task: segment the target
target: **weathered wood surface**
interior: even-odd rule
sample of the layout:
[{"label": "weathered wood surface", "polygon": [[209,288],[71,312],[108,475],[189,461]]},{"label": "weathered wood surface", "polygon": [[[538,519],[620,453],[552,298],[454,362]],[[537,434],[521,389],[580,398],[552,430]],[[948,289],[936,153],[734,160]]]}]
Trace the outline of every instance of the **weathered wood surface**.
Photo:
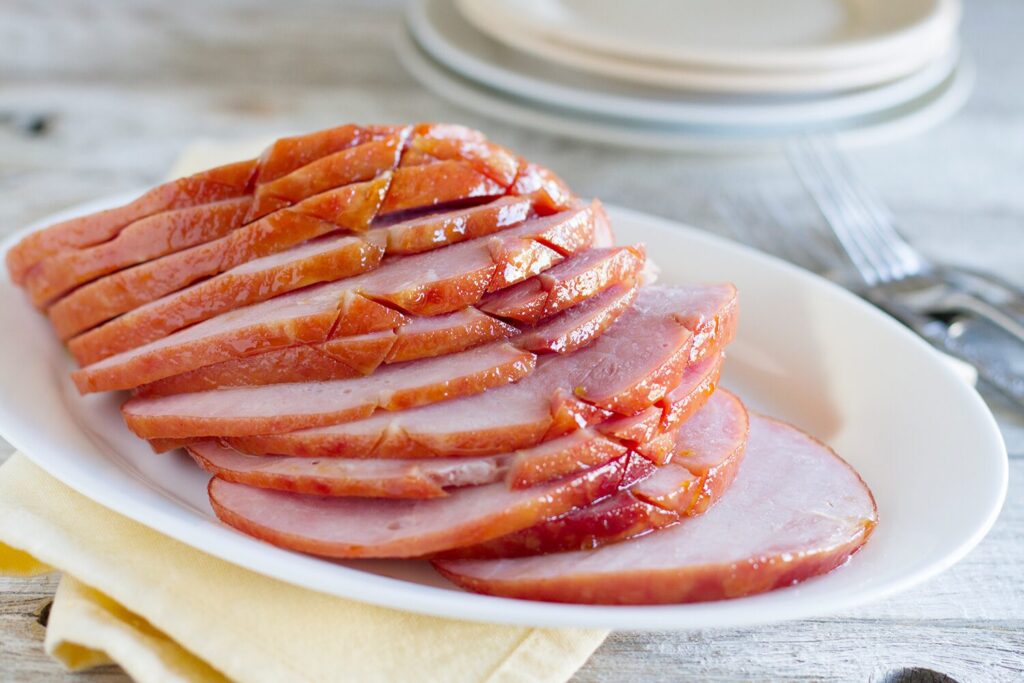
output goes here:
[{"label": "weathered wood surface", "polygon": [[[156,182],[183,146],[198,137],[237,139],[316,128],[344,121],[457,120],[480,128],[531,158],[553,165],[580,192],[712,229],[725,229],[720,204],[739,195],[767,193],[782,200],[795,220],[815,220],[794,179],[779,160],[659,155],[581,144],[493,123],[433,97],[407,77],[389,49],[400,11],[391,3],[344,3],[339,0],[120,2],[5,0],[0,11],[0,236],[66,205]],[[914,680],[916,668],[940,672],[960,681],[1024,680],[1024,465],[1024,432],[1020,420],[1007,413],[1002,416],[1012,456],[1008,504],[990,536],[958,566],[907,594],[838,616],[766,628],[677,633],[616,633],[577,675],[579,681],[675,680]],[[1016,0],[990,0],[968,3],[964,38],[980,69],[977,92],[959,117],[917,138],[855,153],[855,160],[899,216],[906,232],[930,255],[991,268],[1019,281],[1024,277],[1024,59],[1019,37],[1024,5]],[[0,680],[35,682],[66,679],[41,650],[44,629],[37,620],[57,585],[53,576],[32,580],[0,579]],[[65,680],[106,682],[125,679],[114,667]],[[11,450],[0,444],[0,461]]]}]

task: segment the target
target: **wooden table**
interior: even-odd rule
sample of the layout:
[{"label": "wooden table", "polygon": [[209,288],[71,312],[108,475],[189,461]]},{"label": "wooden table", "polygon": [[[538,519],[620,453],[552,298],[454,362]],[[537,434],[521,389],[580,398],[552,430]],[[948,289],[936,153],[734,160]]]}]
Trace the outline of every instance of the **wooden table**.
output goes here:
[{"label": "wooden table", "polygon": [[[784,201],[793,220],[815,221],[808,202],[781,160],[660,155],[584,144],[499,125],[441,101],[417,85],[398,64],[389,45],[401,11],[390,3],[344,3],[338,0],[204,2],[199,0],[117,2],[4,0],[0,12],[0,231],[9,231],[66,205],[156,182],[185,144],[200,137],[236,138],[313,129],[347,121],[454,120],[479,128],[528,157],[555,167],[579,192],[715,230],[725,228],[720,206],[739,196],[765,192]],[[1024,665],[1024,432],[1019,418],[1002,415],[1011,456],[1009,501],[990,536],[958,566],[902,596],[837,616],[756,629],[614,634],[578,674],[578,681],[794,679],[916,681],[915,667],[939,672],[961,681],[1022,680]],[[911,239],[930,255],[990,268],[1019,281],[1024,277],[1024,52],[1020,45],[1024,6],[1019,0],[988,0],[968,3],[964,39],[980,70],[973,100],[957,118],[919,137],[855,153],[855,161],[894,209]],[[28,581],[0,579],[0,680],[61,681],[62,673],[42,652],[43,629],[39,617],[51,598],[57,580],[47,577]],[[111,667],[66,680],[123,681],[119,670]]]}]

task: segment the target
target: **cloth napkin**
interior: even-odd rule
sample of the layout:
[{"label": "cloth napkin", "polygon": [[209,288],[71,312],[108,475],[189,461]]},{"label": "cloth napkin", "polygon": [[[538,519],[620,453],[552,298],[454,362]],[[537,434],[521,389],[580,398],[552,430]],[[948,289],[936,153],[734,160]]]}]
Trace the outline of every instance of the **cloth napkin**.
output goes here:
[{"label": "cloth napkin", "polygon": [[203,553],[100,506],[57,481],[22,455],[17,453],[0,468],[0,573],[28,576],[56,570],[64,572],[50,612],[45,646],[47,651],[72,671],[116,661],[138,682],[173,681],[468,681],[545,683],[568,680],[602,642],[607,632],[581,629],[552,629],[491,625],[416,615],[324,595],[267,578]]},{"label": "cloth napkin", "polygon": [[[50,612],[45,646],[47,651],[72,671],[116,661],[137,681],[359,681],[465,681],[553,683],[568,680],[607,636],[606,630],[546,629],[481,624],[411,614],[319,594],[264,577],[205,554],[106,509],[60,483],[18,453],[0,468],[0,573],[31,575],[56,570],[64,572]],[[173,178],[259,154],[270,140],[198,141],[185,148],[168,175]]]}]

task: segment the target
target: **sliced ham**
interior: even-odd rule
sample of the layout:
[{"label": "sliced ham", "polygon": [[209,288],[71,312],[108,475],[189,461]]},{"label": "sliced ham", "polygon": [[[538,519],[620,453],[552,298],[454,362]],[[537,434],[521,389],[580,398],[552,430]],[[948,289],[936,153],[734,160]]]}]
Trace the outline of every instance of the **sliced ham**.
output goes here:
[{"label": "sliced ham", "polygon": [[616,491],[622,481],[628,456],[579,474],[527,489],[512,490],[502,482],[456,490],[446,497],[421,500],[402,500],[304,495],[251,487],[214,477],[209,484],[210,501],[218,517],[224,522],[248,534],[284,548],[335,558],[382,558],[415,557],[482,542],[531,526],[540,521],[589,504]]},{"label": "sliced ham", "polygon": [[219,167],[167,183],[150,190],[129,204],[61,222],[30,234],[9,250],[7,257],[7,266],[13,280],[19,284],[23,283],[29,270],[44,258],[68,250],[91,246],[112,239],[125,227],[134,222],[164,211],[179,209],[246,196],[250,191],[257,165],[255,159]]},{"label": "sliced ham", "polygon": [[[481,238],[430,252],[386,259],[380,267],[365,274],[297,292],[229,312],[138,347],[105,358],[72,374],[78,388],[84,392],[132,388],[202,367],[290,345],[326,342],[330,337],[364,333],[397,326],[406,319],[394,309],[430,316],[457,311],[480,301],[499,265],[494,262],[489,238]],[[576,214],[589,212],[588,208],[560,213],[562,221],[571,222],[584,232],[588,224],[575,221]],[[341,325],[363,324],[354,330],[343,329]],[[528,271],[520,273],[524,277],[536,274]]]},{"label": "sliced ham", "polygon": [[31,234],[10,250],[7,257],[8,267],[14,281],[21,284],[28,270],[44,258],[63,251],[95,245],[115,237],[122,229],[138,220],[167,211],[207,204],[250,194],[259,184],[272,181],[326,155],[379,138],[400,134],[405,128],[394,126],[364,126],[344,125],[304,135],[280,139],[270,146],[260,158],[225,165],[166,183],[151,190],[127,205],[68,220]]},{"label": "sliced ham", "polygon": [[618,542],[675,524],[682,518],[702,514],[723,495],[733,480],[742,460],[748,436],[748,415],[741,401],[729,392],[719,391],[690,421],[666,434],[672,443],[669,463],[650,468],[631,486],[596,505],[572,511],[563,516],[481,545],[461,548],[445,558],[487,558],[514,557],[593,548]]},{"label": "sliced ham", "polygon": [[392,182],[380,207],[380,215],[386,215],[426,207],[442,206],[460,201],[494,198],[505,194],[506,187],[473,169],[472,165],[459,160],[447,160],[430,164],[396,168]]},{"label": "sliced ham", "polygon": [[429,123],[415,126],[407,155],[414,151],[438,160],[462,160],[468,163],[477,171],[487,176],[504,187],[508,187],[514,183],[518,174],[518,159],[507,149],[489,141],[478,131],[460,125]]},{"label": "sliced ham", "polygon": [[278,456],[249,456],[214,441],[204,441],[188,446],[187,451],[205,470],[224,480],[256,487],[314,495],[383,498],[435,498],[450,495],[446,489],[490,484],[504,480],[512,456],[500,455],[475,458],[439,458],[428,460],[357,460],[334,458],[315,459]]},{"label": "sliced ham", "polygon": [[[593,409],[591,419],[604,419],[621,406],[632,414],[661,400],[680,380],[690,356],[691,333],[677,321],[675,315],[657,311],[645,312],[648,297],[671,296],[671,290],[641,291],[635,304],[591,344],[571,354],[543,357],[533,375],[513,385],[487,392],[480,396],[393,414],[381,414],[359,421],[284,434],[235,439],[231,442],[244,452],[298,455],[336,455],[348,457],[419,457],[499,453],[536,445],[548,437],[559,436],[586,423],[591,418],[579,419],[579,410]],[[566,415],[560,419],[557,410],[566,394],[573,397]]]},{"label": "sliced ham", "polygon": [[496,560],[444,560],[434,563],[441,573],[459,586],[478,592],[509,597],[562,602],[614,604],[662,604],[734,598],[788,586],[836,568],[864,544],[878,520],[872,495],[858,475],[828,448],[790,426],[754,415],[744,459],[735,481],[718,503],[702,515],[689,518],[669,528],[595,550]]},{"label": "sliced ham", "polygon": [[314,426],[327,425],[368,417],[374,410],[396,411],[456,397],[478,394],[486,389],[517,381],[534,369],[535,356],[505,343],[497,343],[457,354],[388,367],[368,376],[352,379],[230,388],[165,396],[132,398],[122,406],[122,414],[129,428],[141,438],[188,438],[202,436],[243,436],[280,433]]},{"label": "sliced ham", "polygon": [[236,308],[254,304],[316,283],[346,278],[376,268],[381,262],[383,251],[379,244],[351,236],[328,235],[285,251],[248,262],[215,277],[198,283],[145,305],[69,340],[68,348],[80,365],[89,365],[112,355],[135,348]]},{"label": "sliced ham", "polygon": [[632,285],[642,269],[645,258],[642,246],[612,248],[594,248],[578,254],[537,277],[518,283],[492,295],[481,303],[480,308],[490,314],[528,324],[535,324],[543,318],[547,318],[590,298],[615,285]]},{"label": "sliced ham", "polygon": [[442,315],[427,317],[414,317],[396,331],[394,342],[387,352],[384,362],[393,363],[439,356],[464,350],[491,341],[512,337],[518,334],[518,329],[502,321],[487,315],[472,306],[458,311]]},{"label": "sliced ham", "polygon": [[282,251],[292,246],[337,230],[364,231],[377,211],[390,182],[390,172],[372,181],[352,184],[306,200],[291,208],[278,211],[234,231],[222,238],[177,252],[101,278],[81,287],[53,304],[47,311],[51,321],[63,339],[70,337],[118,315],[177,291],[201,279],[215,275],[257,258]]},{"label": "sliced ham", "polygon": [[210,391],[225,387],[320,381],[360,377],[371,373],[381,364],[396,338],[394,331],[386,331],[333,339],[322,343],[287,347],[252,356],[217,363],[179,374],[138,387],[134,392],[136,396],[150,397],[192,392]]},{"label": "sliced ham", "polygon": [[43,259],[27,273],[24,286],[34,304],[41,307],[79,285],[115,271],[199,244],[223,237],[243,223],[252,203],[251,195],[198,206],[171,210],[136,221],[125,228],[113,239],[91,247],[65,251]]},{"label": "sliced ham", "polygon": [[558,176],[548,169],[520,158],[517,176],[509,191],[510,195],[538,195],[554,211],[568,208],[573,199],[574,195],[565,183]]},{"label": "sliced ham", "polygon": [[493,234],[519,224],[531,217],[534,207],[534,199],[529,196],[505,196],[488,203],[425,216],[378,227],[372,232],[380,232],[385,240],[387,252],[393,254],[410,254],[433,250],[446,245]]},{"label": "sliced ham", "polygon": [[518,346],[537,353],[547,352],[563,354],[572,352],[588,344],[602,334],[635,300],[639,290],[638,286],[614,285],[603,292],[533,327],[525,328],[523,333],[515,340]]},{"label": "sliced ham", "polygon": [[255,355],[263,351],[303,344],[323,343],[334,336],[340,337],[394,329],[406,319],[402,314],[354,292],[341,281],[299,290],[262,303],[234,310],[139,347],[111,356],[72,373],[72,379],[82,393],[132,388],[224,361]]}]

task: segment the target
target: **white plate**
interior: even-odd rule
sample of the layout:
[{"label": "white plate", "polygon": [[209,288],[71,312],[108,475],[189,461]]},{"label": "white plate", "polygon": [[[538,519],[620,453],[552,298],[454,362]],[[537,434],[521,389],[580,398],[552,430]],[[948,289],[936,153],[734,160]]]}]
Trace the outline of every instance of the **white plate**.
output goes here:
[{"label": "white plate", "polygon": [[936,88],[920,97],[893,108],[867,115],[800,125],[672,125],[584,115],[577,111],[535,105],[484,87],[448,70],[421,50],[407,32],[402,31],[396,37],[396,49],[403,64],[420,82],[439,95],[465,108],[503,122],[594,143],[670,152],[702,152],[713,153],[776,150],[791,137],[819,133],[834,134],[840,144],[848,147],[888,142],[926,129],[946,119],[958,110],[967,99],[974,82],[974,69],[964,56],[952,74]]},{"label": "white plate", "polygon": [[530,32],[553,42],[600,54],[609,54],[640,61],[646,60],[757,70],[795,70],[835,68],[886,61],[918,50],[937,33],[950,31],[959,21],[960,8],[958,0],[772,0],[639,0],[631,3],[618,0],[461,0],[463,6],[485,18],[492,31]]},{"label": "white plate", "polygon": [[[0,289],[0,378],[0,433],[52,475],[101,504],[198,549],[254,571],[318,591],[400,609],[448,617],[504,623],[644,629],[736,627],[836,612],[904,590],[951,566],[978,543],[994,522],[1007,490],[1007,459],[999,430],[981,399],[931,348],[894,321],[842,289],[780,261],[676,223],[614,207],[610,212],[621,242],[644,241],[659,258],[664,283],[732,280],[740,288],[742,312],[739,334],[730,351],[724,381],[753,407],[790,421],[832,444],[860,472],[876,496],[881,522],[868,545],[841,569],[803,584],[754,597],[712,603],[648,607],[558,605],[474,595],[454,589],[421,562],[331,562],[274,548],[218,523],[205,498],[206,476],[181,453],[155,455],[123,426],[117,409],[123,395],[78,396],[66,376],[73,365],[43,319],[6,278]],[[48,218],[44,223],[123,202],[123,196]],[[4,251],[19,237],[6,240]]]},{"label": "white plate", "polygon": [[689,93],[611,80],[582,73],[533,58],[491,39],[471,26],[457,10],[453,0],[415,0],[408,5],[407,25],[415,40],[424,51],[447,68],[482,85],[545,105],[577,110],[588,115],[599,115],[662,124],[747,125],[797,125],[871,114],[913,100],[939,85],[957,65],[959,50],[957,46],[921,70],[905,78],[867,89],[826,95],[774,97]]},{"label": "white plate", "polygon": [[499,19],[489,4],[465,0],[458,0],[458,5],[469,22],[491,37],[516,49],[544,60],[586,72],[631,82],[684,90],[749,94],[813,93],[866,87],[897,79],[915,72],[948,50],[955,36],[955,24],[928,33],[913,50],[897,53],[884,60],[855,65],[844,68],[777,71],[740,70],[653,62],[640,62],[598,52],[580,50],[545,38],[533,25],[520,25],[504,16]]}]

